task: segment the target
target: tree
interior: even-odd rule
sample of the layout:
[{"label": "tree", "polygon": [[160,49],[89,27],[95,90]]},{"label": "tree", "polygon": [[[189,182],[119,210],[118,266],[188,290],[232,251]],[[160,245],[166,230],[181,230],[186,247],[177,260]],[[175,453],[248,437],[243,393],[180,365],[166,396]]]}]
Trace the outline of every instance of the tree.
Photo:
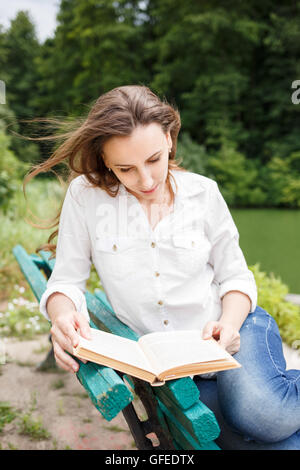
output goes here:
[{"label": "tree", "polygon": [[[8,30],[0,35],[0,49],[4,50],[4,53],[0,60],[1,68],[1,72],[3,69],[6,86],[6,103],[13,113],[9,116],[15,116],[14,120],[9,119],[5,119],[6,123],[15,131],[22,135],[26,135],[27,124],[22,121],[36,117],[36,109],[35,103],[37,91],[37,75],[35,61],[40,52],[40,46],[37,40],[34,27],[27,12],[20,11],[12,21]],[[30,161],[35,161],[38,157],[38,148],[35,144],[19,139],[14,136],[11,140],[11,148],[21,160]]]},{"label": "tree", "polygon": [[3,45],[5,49],[6,55],[2,65],[7,73],[6,91],[8,104],[19,119],[31,117],[35,116],[35,110],[32,103],[37,91],[37,77],[35,61],[40,52],[40,46],[36,37],[35,30],[27,12],[20,11],[12,21],[10,27],[4,36],[3,41]]},{"label": "tree", "polygon": [[148,72],[143,63],[143,27],[139,23],[139,2],[122,0],[118,2],[111,0],[62,0],[58,17],[58,25],[54,39],[47,41],[44,45],[41,58],[39,60],[39,71],[40,75],[39,86],[42,94],[41,107],[45,112],[59,112],[80,114],[86,110],[85,106],[92,102],[101,94],[116,86],[128,84],[146,82],[149,78]]}]

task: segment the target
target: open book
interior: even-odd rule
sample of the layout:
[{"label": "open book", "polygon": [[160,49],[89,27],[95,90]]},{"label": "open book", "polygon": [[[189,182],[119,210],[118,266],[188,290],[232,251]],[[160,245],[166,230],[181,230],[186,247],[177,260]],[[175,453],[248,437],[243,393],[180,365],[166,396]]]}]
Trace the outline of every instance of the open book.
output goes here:
[{"label": "open book", "polygon": [[163,385],[165,381],[183,377],[241,367],[239,363],[213,339],[202,340],[201,330],[187,330],[150,333],[140,337],[138,342],[96,329],[91,327],[92,339],[88,340],[81,337],[78,346],[73,350],[73,354],[77,357],[103,365],[144,380],[154,386]]}]

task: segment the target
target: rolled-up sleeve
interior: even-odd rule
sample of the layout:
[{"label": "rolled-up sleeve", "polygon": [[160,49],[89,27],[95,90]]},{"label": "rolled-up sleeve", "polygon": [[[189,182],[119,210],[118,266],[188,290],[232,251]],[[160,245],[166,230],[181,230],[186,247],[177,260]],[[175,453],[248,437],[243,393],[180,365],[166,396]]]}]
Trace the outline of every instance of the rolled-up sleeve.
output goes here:
[{"label": "rolled-up sleeve", "polygon": [[220,192],[217,184],[213,182],[210,193],[207,216],[207,231],[210,242],[212,246],[210,256],[209,262],[213,267],[215,275],[215,279],[219,286],[219,294],[221,299],[227,292],[235,290],[247,294],[251,301],[251,313],[255,310],[257,303],[257,290],[255,280],[253,274],[248,268],[245,258],[239,244],[239,234],[226,203]]},{"label": "rolled-up sleeve", "polygon": [[62,293],[72,300],[77,311],[79,311],[89,318],[85,297],[86,283],[90,275],[91,263],[91,248],[90,239],[85,219],[85,205],[79,177],[71,182],[67,191],[62,208],[60,218],[56,252],[56,259],[54,268],[47,284],[47,289],[43,294],[39,305],[40,311],[49,321],[49,317],[46,308],[47,301],[51,294],[55,292]]}]

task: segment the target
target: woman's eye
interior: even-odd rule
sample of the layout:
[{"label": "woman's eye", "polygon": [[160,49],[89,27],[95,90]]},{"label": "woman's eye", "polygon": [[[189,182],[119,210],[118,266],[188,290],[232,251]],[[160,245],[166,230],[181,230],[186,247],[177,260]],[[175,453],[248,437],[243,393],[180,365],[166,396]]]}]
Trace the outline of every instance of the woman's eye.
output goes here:
[{"label": "woman's eye", "polygon": [[[126,168],[128,169],[120,168],[120,171],[123,172],[127,172],[131,170],[133,168]],[[154,160],[150,160],[149,163],[154,163],[160,160],[160,157],[159,157]]]}]

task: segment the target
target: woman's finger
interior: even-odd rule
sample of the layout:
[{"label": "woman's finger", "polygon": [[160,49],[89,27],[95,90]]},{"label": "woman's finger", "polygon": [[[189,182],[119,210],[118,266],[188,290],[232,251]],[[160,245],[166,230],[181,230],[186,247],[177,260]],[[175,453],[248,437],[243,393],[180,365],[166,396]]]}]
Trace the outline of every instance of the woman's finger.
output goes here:
[{"label": "woman's finger", "polygon": [[62,335],[68,338],[72,347],[72,348],[77,346],[79,341],[79,336],[75,328],[75,320],[73,325],[70,321],[65,321],[60,322],[56,322],[54,326],[55,330],[55,334],[59,334],[58,332],[59,330],[62,334]]},{"label": "woman's finger", "polygon": [[69,337],[70,336],[65,335],[62,330],[54,325],[51,329],[52,340],[57,342],[61,347],[62,349],[67,351],[71,353],[73,352],[73,346]]},{"label": "woman's finger", "polygon": [[227,328],[223,328],[220,332],[219,345],[225,349],[227,348],[227,346],[231,344],[234,338],[233,337],[232,331]]},{"label": "woman's finger", "polygon": [[79,368],[79,366],[77,362],[68,354],[64,351],[60,345],[60,344],[55,341],[54,340],[53,345],[53,346],[55,358],[58,364],[61,367],[66,370],[71,370],[69,371],[77,372]]},{"label": "woman's finger", "polygon": [[203,339],[208,339],[220,332],[220,326],[218,322],[215,322],[211,321],[206,324],[203,330],[203,331],[202,335]]},{"label": "woman's finger", "polygon": [[79,329],[80,331],[80,335],[89,340],[91,339],[91,329],[87,319],[86,318],[81,312],[77,312],[76,319],[76,325]]}]

